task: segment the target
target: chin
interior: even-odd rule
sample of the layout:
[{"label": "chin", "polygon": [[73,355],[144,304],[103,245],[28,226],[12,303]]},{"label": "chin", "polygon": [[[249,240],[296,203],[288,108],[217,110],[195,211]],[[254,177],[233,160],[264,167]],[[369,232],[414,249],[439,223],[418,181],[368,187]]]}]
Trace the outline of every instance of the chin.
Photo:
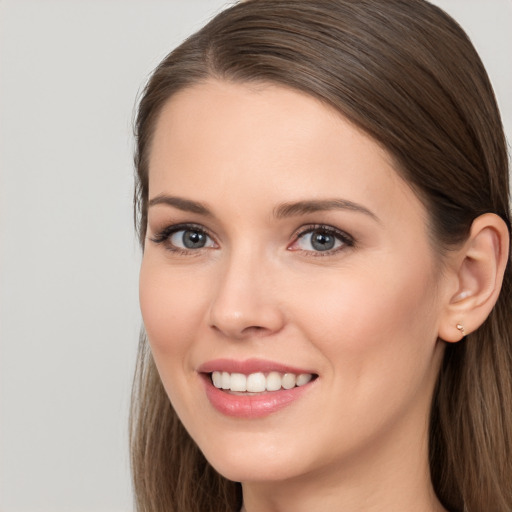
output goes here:
[{"label": "chin", "polygon": [[233,440],[229,443],[224,443],[219,439],[203,446],[199,443],[199,447],[208,461],[216,471],[229,480],[240,482],[248,482],[283,481],[295,477],[300,473],[306,471],[307,462],[303,456],[303,450],[291,445],[286,446],[284,443],[272,442],[257,443],[257,439],[242,436],[246,439]]},{"label": "chin", "polygon": [[[230,457],[223,460],[209,460],[210,463],[218,473],[229,480],[239,482],[261,482],[275,482],[287,480],[296,476],[290,472],[292,466],[289,462],[281,461],[274,463],[263,460],[255,461],[239,460],[234,460]],[[235,453],[233,458],[236,459]]]}]

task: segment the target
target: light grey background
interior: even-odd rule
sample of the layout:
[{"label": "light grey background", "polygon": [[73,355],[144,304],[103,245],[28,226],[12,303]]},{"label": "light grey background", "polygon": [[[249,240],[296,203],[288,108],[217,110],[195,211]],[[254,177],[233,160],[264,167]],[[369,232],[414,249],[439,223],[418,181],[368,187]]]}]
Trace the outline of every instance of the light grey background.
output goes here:
[{"label": "light grey background", "polygon": [[[151,70],[168,51],[228,2],[221,0],[0,0],[0,465],[0,512],[127,512],[132,510],[127,448],[127,411],[140,319],[137,295],[137,271],[139,254],[132,227],[132,147],[131,126],[135,97]],[[512,0],[436,0],[468,30],[492,77],[510,139],[512,128]]]}]

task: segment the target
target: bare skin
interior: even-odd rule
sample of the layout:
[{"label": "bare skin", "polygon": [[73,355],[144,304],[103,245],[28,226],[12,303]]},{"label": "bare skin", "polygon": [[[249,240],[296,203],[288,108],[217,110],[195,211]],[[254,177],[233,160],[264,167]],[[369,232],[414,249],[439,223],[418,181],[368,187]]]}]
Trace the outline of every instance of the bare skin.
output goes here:
[{"label": "bare skin", "polygon": [[[433,490],[428,469],[428,417],[433,389],[444,349],[440,333],[457,341],[461,336],[447,312],[461,286],[454,272],[439,272],[439,260],[428,234],[428,218],[423,205],[395,171],[389,155],[370,138],[317,100],[288,89],[269,85],[251,86],[210,81],[179,92],[167,103],[158,122],[151,152],[148,232],[140,279],[140,302],[147,334],[162,381],[179,417],[210,463],[225,477],[243,483],[244,512],[325,511],[364,512],[443,512]],[[261,418],[230,417],[216,410],[207,398],[198,367],[219,357],[243,361],[256,357],[307,369],[316,377],[301,397],[286,407]],[[205,243],[191,248],[183,242],[188,235]]]}]

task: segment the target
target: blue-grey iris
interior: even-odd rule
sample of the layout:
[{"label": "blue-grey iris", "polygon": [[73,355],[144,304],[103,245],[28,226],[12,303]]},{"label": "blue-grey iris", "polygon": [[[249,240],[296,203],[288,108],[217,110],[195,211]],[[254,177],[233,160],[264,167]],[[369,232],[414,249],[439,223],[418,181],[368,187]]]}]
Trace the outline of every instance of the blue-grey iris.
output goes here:
[{"label": "blue-grey iris", "polygon": [[194,249],[203,248],[207,241],[207,235],[199,231],[186,230],[183,234],[182,238],[183,246],[189,249]]},{"label": "blue-grey iris", "polygon": [[311,233],[311,244],[314,249],[318,251],[326,251],[331,249],[334,247],[336,240],[334,236],[325,232],[325,231],[318,230]]}]

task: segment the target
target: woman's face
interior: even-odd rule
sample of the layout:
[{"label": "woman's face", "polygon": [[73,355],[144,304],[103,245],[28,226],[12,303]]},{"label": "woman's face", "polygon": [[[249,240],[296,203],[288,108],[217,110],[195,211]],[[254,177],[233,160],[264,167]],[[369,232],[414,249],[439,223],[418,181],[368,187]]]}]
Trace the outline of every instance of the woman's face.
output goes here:
[{"label": "woman's face", "polygon": [[140,278],[140,299],[145,328],[163,385],[180,419],[212,465],[224,476],[237,481],[271,481],[329,472],[355,471],[377,457],[390,461],[425,454],[429,407],[443,348],[436,337],[449,290],[429,241],[426,210],[397,173],[388,154],[376,143],[334,111],[309,96],[282,87],[267,85],[244,85],[211,81],[188,88],[172,97],[163,110],[157,124],[150,155],[148,230]]}]

